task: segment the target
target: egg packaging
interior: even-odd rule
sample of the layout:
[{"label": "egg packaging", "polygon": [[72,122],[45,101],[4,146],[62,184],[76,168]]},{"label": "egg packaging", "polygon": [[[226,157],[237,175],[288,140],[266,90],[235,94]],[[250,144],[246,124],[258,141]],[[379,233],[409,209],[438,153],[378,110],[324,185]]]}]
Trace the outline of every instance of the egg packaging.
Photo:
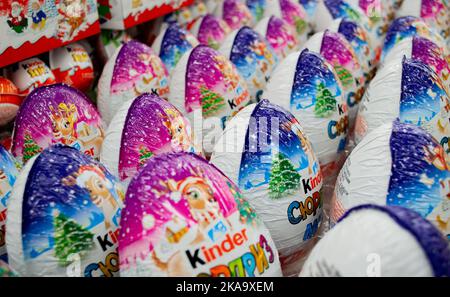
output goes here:
[{"label": "egg packaging", "polygon": [[334,20],[328,29],[333,32],[341,33],[350,44],[358,56],[362,69],[364,73],[364,79],[367,84],[373,77],[375,75],[377,63],[378,63],[375,51],[374,51],[371,38],[366,29],[358,23],[347,18],[343,18]]},{"label": "egg packaging", "polygon": [[348,0],[324,0],[318,2],[316,10],[314,26],[316,32],[324,31],[332,24],[334,19],[345,18],[354,21],[364,28],[370,34],[372,42],[372,46],[377,59],[380,57],[384,35],[379,34],[377,33],[373,23],[365,14],[363,10],[357,5],[353,4],[351,5]]},{"label": "egg packaging", "polygon": [[94,71],[92,62],[85,48],[80,43],[74,43],[69,45],[52,50],[49,55],[50,67],[55,76],[56,82],[65,83],[84,92],[88,91],[92,85],[94,80]]},{"label": "egg packaging", "polygon": [[415,212],[402,207],[393,206],[387,207],[367,204],[350,209],[339,223],[322,238],[314,248],[306,262],[300,275],[302,277],[381,277],[448,277],[450,273],[450,251],[448,243],[434,227]]},{"label": "egg packaging", "polygon": [[268,230],[237,187],[216,168],[203,159],[191,153],[172,153],[153,157],[144,167],[129,185],[125,202],[126,206],[122,212],[121,227],[119,238],[119,249],[121,276],[223,276],[227,277],[282,276],[277,250]]},{"label": "egg packaging", "polygon": [[144,93],[152,93],[167,99],[169,92],[169,75],[167,69],[161,59],[154,52],[151,48],[137,41],[129,41],[118,48],[113,56],[109,59],[104,68],[98,83],[98,107],[103,120],[108,123],[123,103],[136,97]]},{"label": "egg packaging", "polygon": [[243,26],[253,26],[254,20],[251,12],[244,2],[240,0],[223,0],[216,5],[215,11],[215,15],[220,18],[224,20],[233,31],[240,28]]},{"label": "egg packaging", "polygon": [[211,153],[216,140],[220,135],[228,120],[249,103],[250,99],[250,95],[245,82],[239,74],[235,66],[223,55],[211,48],[203,45],[200,45],[191,50],[181,58],[174,70],[170,86],[172,90],[169,101],[188,118],[193,126],[194,134],[201,140],[204,152],[207,156]]},{"label": "egg packaging", "polygon": [[427,24],[420,18],[412,16],[398,17],[391,25],[386,35],[386,38],[384,43],[382,60],[395,45],[404,39],[409,37],[418,36],[426,38],[434,42],[448,55],[448,48],[443,38],[435,29],[431,27]]},{"label": "egg packaging", "polygon": [[331,217],[332,223],[336,222],[344,213],[348,209],[354,206],[366,203],[381,205],[393,205],[405,207],[415,211],[435,225],[447,238],[450,233],[450,202],[448,198],[450,191],[450,163],[444,148],[431,135],[421,128],[411,124],[406,124],[396,121],[382,125],[367,135],[356,147],[349,156],[339,174],[335,189]]},{"label": "egg packaging", "polygon": [[22,103],[23,97],[19,95],[19,91],[17,87],[8,79],[0,76],[0,124],[1,126],[5,125],[15,118],[20,105]]},{"label": "egg packaging", "polygon": [[189,32],[182,28],[178,24],[174,23],[169,25],[159,33],[152,46],[152,48],[159,56],[164,63],[167,69],[170,73],[176,65],[180,59],[182,55],[199,44],[198,39]]},{"label": "egg packaging", "polygon": [[225,39],[231,31],[230,27],[227,24],[224,20],[220,19],[213,15],[207,14],[194,22],[190,30],[194,36],[196,36],[198,40],[201,44],[206,45],[216,50],[218,50]]},{"label": "egg packaging", "polygon": [[95,107],[86,96],[81,91],[64,84],[52,84],[54,85],[40,87],[31,92],[19,109],[14,126],[12,152],[17,159],[24,163],[50,145],[59,143],[76,148],[85,154],[98,158],[103,140],[104,136],[103,123]]},{"label": "egg packaging", "polygon": [[364,84],[365,86],[364,74],[358,56],[351,45],[342,34],[325,30],[327,31],[317,33],[310,38],[304,47],[309,50],[321,54],[325,60],[333,66],[338,76],[344,91],[344,99],[346,100],[349,111],[349,133],[353,134],[355,120],[358,109],[358,105],[365,91]]},{"label": "egg packaging", "polygon": [[245,2],[252,15],[255,24],[263,19],[267,13],[266,14],[267,8],[267,2],[271,0],[245,0]]},{"label": "egg packaging", "polygon": [[12,71],[10,76],[11,80],[18,89],[21,96],[25,96],[29,94],[32,90],[41,86],[52,84],[56,82],[55,77],[53,73],[49,67],[41,60],[37,58],[31,58],[20,62],[16,64],[12,67]]},{"label": "egg packaging", "polygon": [[263,19],[256,25],[254,30],[266,39],[280,61],[284,58],[289,54],[299,49],[300,45],[299,41],[292,27],[286,22],[282,19],[275,16],[271,16]]},{"label": "egg packaging", "polygon": [[447,91],[450,90],[450,65],[447,61],[444,50],[429,39],[418,36],[413,36],[405,38],[394,46],[385,57],[383,63],[388,64],[392,61],[401,61],[405,55],[409,59],[419,60],[434,70],[445,85],[447,89]]},{"label": "egg packaging", "polygon": [[238,186],[265,223],[271,233],[280,255],[280,260],[286,273],[291,274],[292,269],[298,268],[295,263],[303,259],[314,243],[322,218],[322,173],[310,142],[299,123],[293,115],[281,107],[273,104],[266,100],[262,100],[257,104],[251,104],[238,113],[228,124],[225,130],[215,147],[210,162],[216,166]]},{"label": "egg packaging", "polygon": [[309,25],[309,18],[307,13],[301,4],[296,0],[268,0],[267,7],[266,11],[269,13],[282,19],[294,28],[300,43],[305,43],[307,36],[311,29]]},{"label": "egg packaging", "polygon": [[198,147],[194,145],[194,138],[189,121],[171,104],[156,95],[144,94],[123,104],[109,125],[102,147],[100,159],[103,164],[114,174],[127,183],[146,162],[153,156],[168,152],[175,152],[184,151],[201,153]]},{"label": "egg packaging", "polygon": [[293,53],[283,60],[274,73],[263,95],[264,98],[290,111],[300,123],[312,145],[314,151],[320,163],[323,175],[337,174],[337,166],[338,154],[342,153],[345,147],[348,127],[348,108],[339,79],[332,66],[319,55],[306,49],[301,52]]},{"label": "egg packaging", "polygon": [[448,141],[450,136],[449,117],[450,97],[446,87],[437,74],[427,65],[418,60],[404,58],[400,60],[392,61],[379,70],[377,74],[368,87],[361,104],[355,129],[355,139],[358,144],[368,133],[384,123],[394,121],[397,117],[402,122],[414,124],[422,127],[440,142],[446,148],[446,153],[450,153],[450,147]]},{"label": "egg packaging", "polygon": [[18,170],[18,165],[14,158],[4,147],[0,145],[0,260],[7,262],[6,244],[5,239],[6,235],[5,224],[6,226],[7,204],[8,200],[11,194],[11,190],[14,184],[19,173]]},{"label": "egg packaging", "polygon": [[117,250],[118,244],[120,212],[123,204],[124,194],[123,188],[115,177],[107,171],[103,165],[72,147],[57,145],[46,149],[27,163],[16,180],[8,205],[6,248],[11,268],[24,276],[81,276],[88,277],[101,276],[110,277],[119,275],[119,263]]},{"label": "egg packaging", "polygon": [[426,22],[429,26],[433,28],[447,41],[448,45],[450,45],[450,11],[448,5],[445,0],[421,0],[417,1],[404,1],[397,13],[398,17],[407,16],[414,16],[419,17]]},{"label": "egg packaging", "polygon": [[260,97],[273,70],[277,65],[279,61],[273,49],[265,38],[249,27],[244,27],[234,31],[228,36],[220,48],[220,52],[226,56],[236,67],[239,73],[246,82],[250,93],[251,100],[255,102],[259,101]]}]

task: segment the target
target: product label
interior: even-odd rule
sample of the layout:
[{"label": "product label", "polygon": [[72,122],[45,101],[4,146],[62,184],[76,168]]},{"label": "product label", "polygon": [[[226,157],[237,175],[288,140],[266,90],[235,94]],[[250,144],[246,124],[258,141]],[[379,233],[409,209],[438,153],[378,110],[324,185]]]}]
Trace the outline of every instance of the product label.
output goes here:
[{"label": "product label", "polygon": [[[450,161],[443,149],[430,135],[417,128],[394,122],[390,143],[392,160],[392,171],[386,203],[390,205],[402,206],[413,210],[431,222],[445,235],[450,239],[450,203],[449,199],[450,189]],[[414,158],[411,158],[411,152],[414,152]]]},{"label": "product label", "polygon": [[192,51],[188,63],[186,78],[185,97],[186,98],[185,105],[187,112],[191,112],[198,108],[202,109],[203,117],[220,117],[224,126],[226,121],[249,103],[250,98],[245,83],[239,75],[237,69],[227,58],[211,48],[204,46],[200,46]]},{"label": "product label", "polygon": [[[342,88],[336,73],[333,71],[333,67],[317,54],[306,50],[302,52],[297,62],[293,85],[291,93],[290,110],[299,118],[304,120],[304,128],[308,126],[309,136],[313,144],[314,142],[314,149],[321,161],[322,165],[335,161],[337,153],[343,150],[345,146],[348,127],[348,108],[346,103],[343,99]],[[311,118],[310,114],[315,116]]]},{"label": "product label", "polygon": [[186,151],[189,152],[194,152],[193,137],[189,122],[185,119],[181,113],[165,100],[149,95],[144,95],[135,99],[129,109],[124,128],[122,133],[119,164],[119,173],[121,180],[124,180],[133,177],[139,169],[147,162],[149,158],[162,153]]},{"label": "product label", "polygon": [[336,33],[329,31],[325,31],[323,37],[320,51],[322,55],[334,68],[340,80],[344,90],[346,93],[346,99],[349,110],[350,123],[352,123],[357,114],[357,105],[361,100],[364,93],[364,75],[358,58],[352,47],[346,39],[338,33]]},{"label": "product label", "polygon": [[[118,230],[124,192],[121,186],[113,176],[100,164],[72,149],[56,147],[45,151],[37,158],[29,174],[24,193],[22,211],[22,233],[23,255],[30,273],[39,274],[42,270],[49,269],[53,275],[69,276],[73,273],[77,275],[72,276],[103,276],[110,277],[118,274],[119,266],[117,254]],[[45,186],[41,183],[45,180]]]},{"label": "product label", "polygon": [[294,31],[291,29],[290,25],[281,19],[276,17],[272,16],[269,21],[265,37],[279,58],[283,58],[292,52],[296,50],[299,46],[299,42]]},{"label": "product label", "polygon": [[74,147],[86,154],[98,158],[104,137],[104,133],[101,120],[95,108],[82,93],[65,85],[58,84],[49,87],[40,91],[36,91],[29,95],[19,111],[16,122],[12,152],[17,157],[23,161],[24,163],[50,145],[58,143]]},{"label": "product label", "polygon": [[245,141],[244,153],[242,154],[238,182],[241,189],[248,195],[253,195],[252,202],[259,207],[262,218],[268,220],[267,224],[282,256],[298,251],[302,243],[312,238],[316,231],[320,221],[322,210],[322,201],[320,193],[323,179],[319,164],[314,155],[309,140],[305,137],[300,125],[294,117],[279,107],[271,104],[264,100],[259,103],[254,109]]},{"label": "product label", "polygon": [[133,97],[146,93],[151,93],[165,98],[169,94],[168,75],[168,71],[159,57],[147,46],[139,42],[131,41],[122,47],[117,57],[113,72],[110,91],[112,95],[117,95],[123,92],[131,92]]},{"label": "product label", "polygon": [[402,81],[400,103],[400,111],[399,118],[401,122],[417,125],[423,128],[438,140],[444,148],[446,153],[450,155],[450,95],[447,93],[446,88],[435,72],[425,64],[415,60],[404,59],[403,63],[402,74]]},{"label": "product label", "polygon": [[230,54],[230,59],[237,68],[240,75],[244,78],[248,85],[251,97],[253,101],[259,101],[261,95],[264,89],[272,71],[278,63],[278,59],[273,50],[263,37],[249,27],[243,27],[236,35]]},{"label": "product label", "polygon": [[7,262],[6,246],[5,237],[5,231],[7,208],[7,203],[10,196],[12,188],[14,184],[19,173],[16,162],[10,154],[0,145],[0,260]]},{"label": "product label", "polygon": [[176,24],[171,24],[167,29],[164,35],[163,39],[161,43],[161,47],[159,55],[162,60],[170,73],[176,65],[183,54],[198,45],[198,42],[194,36],[190,33],[180,28],[180,26]]},{"label": "product label", "polygon": [[206,15],[200,20],[201,22],[197,36],[199,42],[208,46],[216,50],[218,50],[227,36],[231,31],[230,27],[224,21],[213,16],[208,14]]},{"label": "product label", "polygon": [[32,58],[27,60],[20,62],[16,65],[12,77],[14,84],[18,87],[20,95],[25,96],[29,94],[33,90],[38,87],[55,83],[55,77],[53,73],[50,69],[44,62],[36,58]]},{"label": "product label", "polygon": [[122,225],[119,249],[121,275],[160,276],[275,276],[280,275],[277,251],[267,231],[253,209],[241,195],[238,189],[213,167],[207,165],[202,159],[182,154],[166,159],[159,158],[161,167],[154,171],[149,164],[141,173],[138,180],[134,180],[128,188],[126,207],[122,219]]}]

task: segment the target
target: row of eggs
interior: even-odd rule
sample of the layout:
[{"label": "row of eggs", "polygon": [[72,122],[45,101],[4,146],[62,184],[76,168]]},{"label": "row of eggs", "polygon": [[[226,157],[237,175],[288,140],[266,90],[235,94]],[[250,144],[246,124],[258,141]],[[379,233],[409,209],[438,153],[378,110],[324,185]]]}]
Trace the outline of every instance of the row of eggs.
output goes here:
[{"label": "row of eggs", "polygon": [[[228,155],[224,154],[222,161],[220,159],[221,159],[219,155],[219,157],[215,157],[213,153],[212,162],[215,163],[214,159],[215,160],[219,160],[217,162],[218,165],[221,161],[224,164],[223,167],[228,168],[226,167],[227,165],[230,173],[229,173],[224,169],[220,167],[222,166],[217,165],[220,169],[221,169],[235,182],[243,189],[251,191],[252,188],[255,188],[255,185],[252,184],[253,179],[248,183],[247,184],[248,179],[244,182],[246,175],[244,174],[246,174],[245,170],[241,170],[242,166],[238,169],[235,168],[240,166],[238,165],[240,164],[233,164],[233,162],[229,162],[233,159]],[[295,191],[294,187],[292,187],[288,181],[284,180],[285,176],[282,171],[280,173],[280,170],[292,170],[293,169],[292,164],[290,166],[288,160],[287,162],[285,157],[284,160],[282,155],[278,155],[278,159],[277,161],[279,165],[277,170],[275,170],[275,176],[279,175],[273,179],[274,181],[271,186],[269,181],[268,190],[275,189],[275,192],[283,192],[292,194],[292,191]],[[246,131],[248,129],[242,129],[242,123],[245,123],[244,124],[249,122],[248,118],[255,115],[255,113],[262,112],[263,115],[264,113],[264,108],[268,109],[267,104],[267,102],[263,101],[257,106],[248,107],[246,112],[245,113],[243,109],[239,114],[242,116],[237,116],[234,118],[232,120],[229,124],[230,127],[234,127],[233,122],[234,121],[240,124],[235,125],[241,130],[245,130]],[[60,117],[61,118],[70,117],[71,114],[74,114],[74,111],[72,107],[68,106],[62,106],[60,109],[59,104],[54,105],[59,107],[56,110],[54,107],[52,111],[52,115],[56,118]],[[287,117],[288,119],[286,124],[288,125],[288,130],[294,131],[295,134],[300,135],[298,134],[303,135],[302,128],[299,127],[295,121],[292,120]],[[316,163],[318,162],[314,162],[314,157],[306,153],[306,157],[307,161],[301,159],[303,158],[298,156],[299,160],[296,160],[299,168],[299,170],[302,165],[302,161],[304,166],[304,164],[307,164]],[[305,61],[314,60],[315,58],[315,60],[320,62],[320,57],[321,56],[317,55],[308,56],[309,52],[305,51],[300,54],[300,57],[297,53],[298,59],[299,61],[301,56],[304,56]],[[310,177],[316,177],[316,180],[320,180],[320,178],[317,178],[318,174],[317,164],[316,166],[311,166],[306,172],[312,176]],[[299,144],[298,146],[303,148],[305,153],[306,152],[309,145],[307,144],[307,140],[303,140],[302,137],[298,136],[299,140]],[[288,176],[289,178],[300,181],[300,176],[308,175],[303,173],[298,175],[295,174],[295,169],[293,173],[292,171]],[[320,111],[322,111],[326,114],[328,110],[327,103],[328,105],[326,98],[327,100],[326,92],[322,91],[325,97],[325,99],[323,103],[325,108],[324,108]],[[129,111],[131,106],[135,104],[135,101],[139,101],[134,99],[133,103],[128,104],[128,106],[124,105],[124,110]],[[115,115],[117,116],[115,117],[122,118],[122,121],[126,121],[128,116],[125,111],[125,113],[120,116]],[[245,156],[245,159],[243,155],[243,157],[241,162],[247,159],[248,159],[250,163],[254,159],[251,155],[249,156]],[[141,118],[137,117],[137,123],[142,123],[148,116],[144,118],[143,119],[141,115]],[[290,240],[293,240],[295,243],[295,238],[288,238],[287,243],[288,241],[288,245],[294,246]],[[219,99],[214,95],[216,94],[210,94],[206,93],[207,95],[211,95],[210,99],[214,100]],[[273,234],[278,234],[282,235],[280,233],[275,231],[276,232],[272,232],[272,236],[274,236],[274,239],[276,243],[280,241],[281,240],[277,240]],[[152,152],[150,151],[146,151],[144,148],[143,153],[144,151],[143,155],[147,155],[146,154],[151,156]],[[176,134],[178,130],[178,132],[183,129],[179,127],[174,130],[170,132]],[[31,143],[32,145],[27,147],[30,148],[32,153],[34,148],[32,141]],[[175,189],[175,185],[166,185],[171,189]],[[241,139],[236,141],[241,144],[246,142]],[[160,265],[165,266],[161,263],[155,260],[156,265]],[[184,121],[180,121],[183,123],[178,123],[179,121],[174,125],[183,125]],[[206,252],[205,257],[212,256],[212,255],[207,253]],[[265,177],[263,173],[262,177],[263,181],[265,181],[266,175]],[[210,49],[204,48],[204,51],[210,51]],[[120,133],[120,131],[117,134],[120,136],[125,134]],[[231,131],[233,130],[227,128],[226,132]],[[208,216],[203,214],[201,214],[203,215],[198,214],[202,217]],[[291,143],[290,144],[285,146],[289,147],[292,147]],[[264,173],[264,169],[267,169],[261,167],[262,172]],[[90,135],[88,130],[87,132],[86,130],[86,135]],[[298,236],[299,232],[297,230],[295,234]],[[276,110],[279,108],[273,107],[272,108],[272,109]],[[114,149],[110,149],[110,153],[114,151]],[[214,217],[214,211],[211,211],[211,213]],[[275,227],[275,229],[282,230],[284,229],[277,229],[280,227]],[[118,147],[117,141],[116,145],[112,147]],[[241,176],[243,179],[242,183],[240,180]],[[170,118],[170,115],[166,115],[167,118]],[[299,119],[303,119],[305,117],[299,117]],[[273,195],[276,199],[277,194]],[[212,220],[214,219],[210,218],[206,220]],[[270,113],[266,113],[266,114],[270,114],[273,112],[268,112]],[[59,127],[59,131],[63,131]],[[284,210],[280,207],[277,208],[279,209]],[[248,166],[253,166],[253,163]],[[290,251],[285,253],[290,254]],[[86,113],[90,115],[93,113]],[[247,119],[246,121],[245,116],[246,114]],[[241,136],[241,138],[245,138],[244,136]],[[314,205],[314,199],[312,199],[313,203]],[[269,216],[271,214],[267,211]],[[292,63],[291,63],[287,65],[292,65]],[[89,121],[89,118],[85,120]],[[83,127],[87,129],[89,128],[87,127]],[[58,128],[56,133],[58,134]],[[189,133],[185,134],[189,136]],[[228,146],[228,142],[225,144]],[[265,214],[261,214],[262,217]],[[80,136],[82,133],[81,129]],[[116,77],[120,77],[120,75],[119,75]],[[69,126],[69,131],[70,129],[70,124]],[[145,257],[143,256],[143,257],[145,261]],[[122,136],[122,140],[123,142],[123,138]],[[239,177],[235,176],[239,175]],[[257,189],[258,185],[256,185]],[[263,196],[265,195],[261,195],[261,197]],[[270,227],[269,225],[269,229],[271,229]],[[152,258],[153,260],[153,256],[152,254]],[[120,164],[119,166],[116,167],[120,167]],[[164,254],[163,252],[160,253]],[[272,76],[275,77],[275,75]],[[311,135],[310,138],[312,138]],[[316,174],[316,176],[313,175]],[[281,70],[281,65],[280,68]],[[27,101],[28,103],[28,98]],[[215,101],[210,101],[213,102]],[[248,123],[247,126],[249,125]],[[132,130],[134,129],[129,129]],[[293,157],[296,158],[298,157]],[[278,174],[277,172],[278,169]],[[211,207],[213,206],[208,206]],[[227,224],[222,224],[225,225]],[[226,226],[225,229],[226,231]]]}]

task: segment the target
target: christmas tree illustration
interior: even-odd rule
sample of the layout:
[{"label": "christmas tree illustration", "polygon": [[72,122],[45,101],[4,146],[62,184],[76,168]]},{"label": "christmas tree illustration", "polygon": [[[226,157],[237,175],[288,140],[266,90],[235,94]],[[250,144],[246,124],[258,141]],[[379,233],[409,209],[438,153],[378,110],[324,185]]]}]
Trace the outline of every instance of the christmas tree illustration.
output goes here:
[{"label": "christmas tree illustration", "polygon": [[334,67],[339,78],[339,79],[344,87],[347,87],[349,86],[354,82],[352,74],[346,69],[342,66],[338,64],[335,64]]},{"label": "christmas tree illustration", "polygon": [[54,237],[55,244],[54,248],[56,257],[58,258],[61,265],[67,265],[67,258],[72,254],[83,254],[94,246],[93,238],[94,234],[77,223],[73,220],[68,218],[57,211],[54,218],[54,228],[55,232]]},{"label": "christmas tree illustration", "polygon": [[227,184],[230,190],[233,195],[234,199],[237,204],[237,206],[240,216],[240,222],[250,224],[254,222],[256,223],[256,220],[257,216],[255,211],[250,205],[246,199],[244,199],[240,192],[235,189],[232,184],[228,181],[227,180]]},{"label": "christmas tree illustration", "polygon": [[330,116],[333,112],[335,112],[337,108],[336,105],[336,100],[328,88],[325,87],[324,83],[321,83],[317,86],[316,101],[314,112],[318,117],[326,117]]},{"label": "christmas tree illustration", "polygon": [[210,116],[212,115],[221,109],[225,106],[225,101],[223,97],[207,88],[207,87],[202,86],[200,89],[202,105],[202,110],[204,115],[206,116]]},{"label": "christmas tree illustration", "polygon": [[294,19],[294,23],[296,30],[296,32],[299,34],[301,34],[306,30],[307,24],[304,20],[299,17],[297,17]]},{"label": "christmas tree illustration", "polygon": [[276,155],[275,159],[272,164],[271,173],[269,183],[269,191],[272,198],[280,198],[284,193],[288,193],[299,188],[301,176],[296,170],[288,158],[280,153]]},{"label": "christmas tree illustration", "polygon": [[26,162],[34,156],[42,151],[42,148],[36,144],[36,143],[29,133],[26,133],[24,139],[23,158],[24,163]]},{"label": "christmas tree illustration", "polygon": [[153,153],[145,147],[143,146],[141,146],[139,150],[139,165],[140,167],[144,165],[147,161],[147,160],[153,156]]}]

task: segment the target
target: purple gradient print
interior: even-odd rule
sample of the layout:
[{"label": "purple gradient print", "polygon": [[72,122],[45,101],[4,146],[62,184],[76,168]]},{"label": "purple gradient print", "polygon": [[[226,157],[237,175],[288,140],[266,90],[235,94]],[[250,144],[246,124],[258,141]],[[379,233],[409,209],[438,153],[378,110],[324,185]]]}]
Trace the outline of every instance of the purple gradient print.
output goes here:
[{"label": "purple gradient print", "polygon": [[206,15],[200,20],[201,22],[197,36],[198,41],[202,44],[207,45],[214,49],[218,49],[227,36],[231,31],[230,27],[223,20],[216,17],[211,14]]},{"label": "purple gradient print", "polygon": [[152,89],[160,96],[164,96],[169,92],[168,83],[168,71],[159,57],[155,54],[151,48],[137,41],[130,41],[123,45],[117,57],[113,72],[111,83],[111,93],[113,94],[121,92],[125,92],[133,88],[138,95]]},{"label": "purple gradient print", "polygon": [[234,30],[246,25],[248,26],[252,25],[253,17],[248,7],[244,3],[239,0],[223,0],[223,15],[222,17],[232,30]]},{"label": "purple gradient print", "polygon": [[156,95],[145,94],[135,98],[129,109],[126,119],[122,134],[119,164],[119,174],[122,181],[135,175],[138,170],[153,156],[167,152],[194,151],[191,128],[188,120],[171,104]]},{"label": "purple gradient print", "polygon": [[267,27],[266,36],[265,36],[267,40],[272,47],[279,58],[285,57],[299,46],[299,42],[294,32],[291,28],[285,21],[278,17],[272,16],[270,19]]},{"label": "purple gradient print", "polygon": [[12,151],[14,156],[25,162],[38,153],[51,145],[59,143],[74,147],[86,154],[94,157],[98,157],[104,136],[102,121],[95,107],[83,93],[69,86],[62,84],[53,84],[55,85],[46,86],[35,89],[26,99],[20,108],[15,123]]}]

